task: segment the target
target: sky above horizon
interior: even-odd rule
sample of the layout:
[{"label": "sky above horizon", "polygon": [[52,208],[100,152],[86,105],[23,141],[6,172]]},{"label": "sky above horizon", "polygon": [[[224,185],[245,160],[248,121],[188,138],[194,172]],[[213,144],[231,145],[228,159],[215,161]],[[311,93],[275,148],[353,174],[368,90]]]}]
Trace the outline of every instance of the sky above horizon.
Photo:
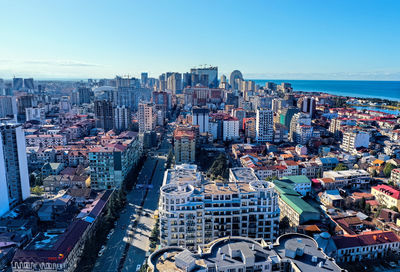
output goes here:
[{"label": "sky above horizon", "polygon": [[201,65],[219,66],[219,74],[229,75],[235,69],[240,70],[246,78],[261,79],[324,79],[357,80],[400,80],[400,1],[394,0],[340,0],[332,1],[310,0],[305,1],[291,0],[256,0],[252,1],[220,0],[187,1],[181,0],[129,1],[85,0],[42,0],[38,1],[24,0],[0,0],[2,11],[0,18],[0,78],[29,77],[44,79],[56,78],[60,79],[111,78],[117,75],[127,75],[139,77],[141,72],[149,72],[149,76],[155,77],[164,72],[171,71],[184,72]]}]

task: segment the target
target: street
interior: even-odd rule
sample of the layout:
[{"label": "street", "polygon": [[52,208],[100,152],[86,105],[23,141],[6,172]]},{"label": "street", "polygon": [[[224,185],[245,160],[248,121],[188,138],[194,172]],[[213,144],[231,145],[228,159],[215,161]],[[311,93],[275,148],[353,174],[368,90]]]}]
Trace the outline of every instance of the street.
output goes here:
[{"label": "street", "polygon": [[[93,271],[97,272],[136,271],[137,265],[143,265],[150,243],[149,238],[155,223],[153,216],[154,211],[158,208],[159,189],[162,184],[164,173],[164,167],[169,149],[170,145],[165,137],[162,141],[160,147],[155,153],[160,155],[152,156],[149,154],[138,177],[137,187],[127,194],[127,205],[117,221],[115,231],[111,236],[106,245],[106,249],[101,257],[98,257]],[[153,186],[146,186],[149,184]]]}]

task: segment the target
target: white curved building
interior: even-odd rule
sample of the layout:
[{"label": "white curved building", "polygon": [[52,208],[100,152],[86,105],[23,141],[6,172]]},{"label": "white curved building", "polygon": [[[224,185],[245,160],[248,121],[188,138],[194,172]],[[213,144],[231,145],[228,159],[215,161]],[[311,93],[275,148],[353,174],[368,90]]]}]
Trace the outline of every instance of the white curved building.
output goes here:
[{"label": "white curved building", "polygon": [[188,176],[188,183],[184,182],[185,177],[181,176],[177,179],[166,179],[161,190],[159,209],[160,215],[160,240],[162,246],[182,246],[194,251],[199,246],[209,243],[217,238],[228,236],[243,236],[253,238],[262,238],[267,241],[274,241],[277,237],[280,212],[278,205],[277,196],[272,183],[258,180],[250,168],[232,168],[230,172],[230,178],[228,182],[200,180],[194,181]]},{"label": "white curved building", "polygon": [[234,90],[238,90],[240,86],[238,83],[238,80],[242,81],[243,79],[242,73],[238,70],[234,70],[230,75],[230,77],[229,84],[230,84],[232,89]]}]

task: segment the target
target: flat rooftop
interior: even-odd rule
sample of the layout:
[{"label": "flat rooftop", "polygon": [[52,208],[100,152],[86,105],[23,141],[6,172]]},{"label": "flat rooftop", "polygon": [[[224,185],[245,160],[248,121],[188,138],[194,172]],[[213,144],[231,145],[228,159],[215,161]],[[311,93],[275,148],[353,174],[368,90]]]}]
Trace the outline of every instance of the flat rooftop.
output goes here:
[{"label": "flat rooftop", "polygon": [[[298,267],[300,271],[315,272],[321,272],[325,271],[336,272],[341,272],[342,270],[338,265],[331,260],[324,254],[322,250],[318,250],[318,246],[314,239],[308,237],[304,235],[294,234],[287,234],[279,237],[278,241],[279,245],[275,246],[274,248],[278,255],[283,259],[287,259],[291,260],[294,265]],[[298,254],[293,258],[287,256],[287,250],[293,250],[298,247],[303,248],[303,255],[299,256]]]},{"label": "flat rooftop", "polygon": [[258,178],[250,168],[240,167],[235,167],[237,168],[232,168],[231,167],[230,172],[232,175],[230,175],[230,180],[228,181],[232,182],[236,181],[237,182],[244,182],[249,183],[252,181],[256,181],[260,180]]}]

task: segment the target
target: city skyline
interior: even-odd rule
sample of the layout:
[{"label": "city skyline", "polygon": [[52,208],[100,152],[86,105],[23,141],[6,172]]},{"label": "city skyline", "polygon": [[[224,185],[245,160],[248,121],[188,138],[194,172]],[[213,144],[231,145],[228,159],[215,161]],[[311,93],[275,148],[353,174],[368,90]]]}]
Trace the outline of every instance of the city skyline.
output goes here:
[{"label": "city skyline", "polygon": [[139,1],[97,2],[93,4],[89,2],[66,1],[54,3],[50,1],[32,2],[26,1],[4,3],[5,12],[0,20],[3,40],[0,44],[0,77],[6,78],[19,77],[33,77],[39,79],[65,79],[112,78],[117,74],[139,77],[140,72],[148,71],[151,78],[167,71],[183,72],[205,64],[219,67],[219,74],[229,75],[235,69],[241,70],[246,78],[256,79],[365,80],[400,80],[399,57],[396,46],[400,40],[399,29],[400,24],[396,13],[400,4],[394,1],[337,1],[329,3],[317,1],[297,2],[256,1],[246,5],[233,1],[204,2],[200,5],[194,2],[170,1],[156,1],[151,6]]}]

